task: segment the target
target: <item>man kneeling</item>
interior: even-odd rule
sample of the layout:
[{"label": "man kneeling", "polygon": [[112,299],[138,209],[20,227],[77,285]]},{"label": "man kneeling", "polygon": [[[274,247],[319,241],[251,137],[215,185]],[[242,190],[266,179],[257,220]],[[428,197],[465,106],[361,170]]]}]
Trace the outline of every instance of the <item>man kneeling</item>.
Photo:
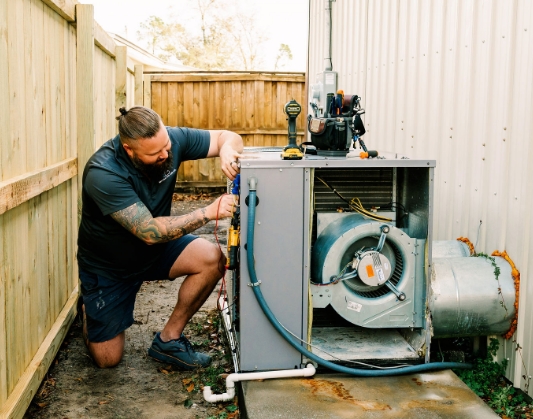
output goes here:
[{"label": "man kneeling", "polygon": [[157,333],[148,352],[155,359],[187,369],[210,365],[210,356],[195,351],[182,333],[185,325],[206,300],[224,273],[225,257],[215,245],[190,233],[214,219],[231,217],[234,209],[234,195],[224,195],[208,206],[183,216],[170,216],[172,198],[179,166],[184,161],[219,156],[222,172],[233,181],[239,170],[237,162],[243,149],[241,136],[229,131],[212,131],[165,127],[158,114],[147,108],[138,106],[127,110],[122,107],[119,118],[119,135],[103,144],[89,160],[83,172],[82,213],[78,242],[78,261],[84,312],[84,336],[90,353],[98,366],[103,368],[115,366],[120,362],[124,350],[125,330],[133,324],[133,312],[136,295],[144,281],[171,279],[187,276],[180,288],[176,305],[168,321],[161,332]]}]

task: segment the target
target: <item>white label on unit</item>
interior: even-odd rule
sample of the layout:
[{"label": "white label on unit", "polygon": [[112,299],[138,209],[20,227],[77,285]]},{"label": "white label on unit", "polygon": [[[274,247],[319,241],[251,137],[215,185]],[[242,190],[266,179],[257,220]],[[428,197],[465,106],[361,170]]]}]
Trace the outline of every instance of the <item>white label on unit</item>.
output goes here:
[{"label": "white label on unit", "polygon": [[350,301],[347,301],[347,309],[352,310],[358,312],[360,312],[362,308],[362,305],[358,303]]},{"label": "white label on unit", "polygon": [[329,85],[333,85],[335,82],[335,74],[333,73],[326,73],[325,78],[325,84]]},{"label": "white label on unit", "polygon": [[379,279],[378,283],[380,284],[384,282],[385,280],[385,276],[382,268],[377,268],[376,271]]}]

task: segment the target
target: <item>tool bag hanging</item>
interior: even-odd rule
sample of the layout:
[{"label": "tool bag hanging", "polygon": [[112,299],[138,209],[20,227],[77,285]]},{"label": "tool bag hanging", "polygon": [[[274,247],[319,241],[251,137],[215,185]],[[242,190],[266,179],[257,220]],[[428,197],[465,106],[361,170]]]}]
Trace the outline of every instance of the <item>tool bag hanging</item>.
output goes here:
[{"label": "tool bag hanging", "polygon": [[309,116],[308,121],[308,130],[311,135],[311,142],[318,150],[347,151],[349,147],[347,124],[345,118],[340,117],[336,118],[319,118]]}]

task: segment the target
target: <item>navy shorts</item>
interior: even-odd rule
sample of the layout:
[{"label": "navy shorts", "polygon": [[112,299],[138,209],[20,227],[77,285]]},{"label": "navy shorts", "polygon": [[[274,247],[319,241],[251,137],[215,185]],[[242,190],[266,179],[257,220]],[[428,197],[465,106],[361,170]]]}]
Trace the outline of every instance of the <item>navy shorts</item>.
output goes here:
[{"label": "navy shorts", "polygon": [[118,281],[80,269],[79,274],[81,285],[81,292],[86,315],[88,338],[90,342],[104,342],[113,338],[131,326],[134,321],[133,314],[136,295],[144,281],[169,279],[170,270],[175,261],[189,243],[198,237],[193,235],[186,235],[179,239],[168,242],[158,262],[153,265],[141,279]]}]

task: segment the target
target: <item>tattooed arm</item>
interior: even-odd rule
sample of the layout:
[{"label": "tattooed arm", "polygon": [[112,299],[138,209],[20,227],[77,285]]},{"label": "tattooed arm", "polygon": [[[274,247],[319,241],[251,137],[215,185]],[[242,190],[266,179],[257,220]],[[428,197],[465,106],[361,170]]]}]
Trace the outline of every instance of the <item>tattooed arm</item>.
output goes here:
[{"label": "tattooed arm", "polygon": [[158,217],[154,218],[146,206],[140,201],[124,209],[111,214],[111,217],[129,231],[147,244],[164,243],[181,237],[201,227],[210,221],[216,219],[218,213],[218,218],[226,218],[232,215],[233,211],[233,197],[230,195],[224,195],[208,206],[197,210],[189,214],[177,216]]}]

